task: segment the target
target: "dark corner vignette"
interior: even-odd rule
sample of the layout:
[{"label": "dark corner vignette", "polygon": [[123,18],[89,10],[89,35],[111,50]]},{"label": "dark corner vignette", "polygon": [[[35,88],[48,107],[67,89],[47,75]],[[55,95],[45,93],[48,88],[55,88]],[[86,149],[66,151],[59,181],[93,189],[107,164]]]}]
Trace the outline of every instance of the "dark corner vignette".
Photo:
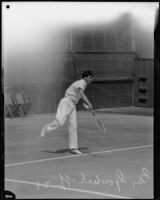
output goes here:
[{"label": "dark corner vignette", "polygon": [[159,200],[160,198],[160,185],[159,178],[160,161],[158,158],[158,153],[160,150],[159,142],[160,140],[160,128],[159,124],[160,116],[160,90],[159,86],[160,80],[160,42],[160,22],[159,18],[160,16],[159,9],[157,9],[156,16],[155,24],[154,37],[154,77],[154,131],[155,137],[154,142],[155,146],[154,151],[154,164],[155,168],[154,179],[154,194],[155,194],[154,198],[157,200]]}]

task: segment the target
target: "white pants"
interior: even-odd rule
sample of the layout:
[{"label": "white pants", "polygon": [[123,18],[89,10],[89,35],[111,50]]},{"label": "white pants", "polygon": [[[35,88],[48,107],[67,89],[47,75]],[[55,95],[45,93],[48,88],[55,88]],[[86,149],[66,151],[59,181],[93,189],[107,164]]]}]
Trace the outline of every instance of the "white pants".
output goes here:
[{"label": "white pants", "polygon": [[65,97],[60,101],[57,111],[56,118],[53,122],[52,122],[47,125],[47,132],[52,131],[60,127],[65,124],[66,119],[69,119],[67,120],[68,122],[69,140],[69,148],[76,148],[78,147],[77,138],[77,124],[76,107],[75,105],[69,98]]}]

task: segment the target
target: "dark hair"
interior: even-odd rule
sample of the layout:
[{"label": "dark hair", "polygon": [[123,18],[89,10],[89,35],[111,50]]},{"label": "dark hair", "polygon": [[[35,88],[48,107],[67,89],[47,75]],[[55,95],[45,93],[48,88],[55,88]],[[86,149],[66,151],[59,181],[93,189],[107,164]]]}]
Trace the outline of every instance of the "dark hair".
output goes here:
[{"label": "dark hair", "polygon": [[82,73],[82,78],[90,76],[93,76],[93,72],[89,70],[85,71]]}]

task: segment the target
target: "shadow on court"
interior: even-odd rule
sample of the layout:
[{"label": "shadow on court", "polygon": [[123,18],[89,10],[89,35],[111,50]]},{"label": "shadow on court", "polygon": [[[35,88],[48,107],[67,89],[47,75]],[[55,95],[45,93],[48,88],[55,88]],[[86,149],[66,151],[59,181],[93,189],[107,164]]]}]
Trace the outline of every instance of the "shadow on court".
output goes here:
[{"label": "shadow on court", "polygon": [[[71,153],[70,149],[61,149],[54,151],[49,151],[45,150],[42,152],[51,153],[57,153],[61,154],[66,153]],[[80,147],[79,150],[83,152],[88,152],[89,150],[89,148],[87,147]]]}]

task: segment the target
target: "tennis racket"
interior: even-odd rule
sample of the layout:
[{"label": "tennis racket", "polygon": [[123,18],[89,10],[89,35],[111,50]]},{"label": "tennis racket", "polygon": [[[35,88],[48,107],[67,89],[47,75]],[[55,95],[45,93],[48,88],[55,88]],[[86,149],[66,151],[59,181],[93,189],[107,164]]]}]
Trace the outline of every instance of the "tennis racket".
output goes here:
[{"label": "tennis racket", "polygon": [[83,106],[88,110],[89,110],[90,114],[91,113],[94,118],[94,119],[99,130],[106,131],[106,129],[104,125],[105,124],[101,124],[103,123],[98,119],[97,118],[95,112],[92,110],[90,110],[89,109],[88,105],[84,103],[83,102]]}]

